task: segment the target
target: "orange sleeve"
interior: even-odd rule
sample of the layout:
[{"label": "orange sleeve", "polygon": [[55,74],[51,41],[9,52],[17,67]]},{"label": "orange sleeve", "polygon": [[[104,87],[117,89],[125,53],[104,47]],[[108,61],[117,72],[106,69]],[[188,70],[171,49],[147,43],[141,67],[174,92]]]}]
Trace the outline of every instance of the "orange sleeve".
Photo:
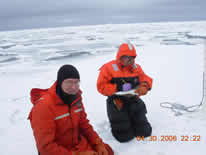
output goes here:
[{"label": "orange sleeve", "polygon": [[33,131],[37,146],[39,152],[45,155],[63,155],[67,154],[68,155],[72,155],[72,152],[68,150],[62,146],[56,144],[55,141],[55,122],[54,117],[51,111],[47,105],[43,103],[39,103],[33,107],[31,114],[30,120]]},{"label": "orange sleeve", "polygon": [[140,65],[138,65],[138,72],[139,80],[140,84],[142,82],[147,82],[148,85],[151,90],[152,87],[153,79],[147,75],[145,74]]},{"label": "orange sleeve", "polygon": [[116,92],[117,92],[116,84],[112,84],[110,81],[112,80],[111,72],[110,74],[109,69],[107,65],[105,65],[101,67],[100,70],[100,71],[97,82],[97,88],[100,93],[106,96],[110,96],[114,94]]}]

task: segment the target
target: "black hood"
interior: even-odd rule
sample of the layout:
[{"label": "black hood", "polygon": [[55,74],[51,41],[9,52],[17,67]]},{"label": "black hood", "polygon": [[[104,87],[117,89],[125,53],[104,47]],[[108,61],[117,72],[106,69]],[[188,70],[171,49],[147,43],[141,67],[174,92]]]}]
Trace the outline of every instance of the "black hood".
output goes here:
[{"label": "black hood", "polygon": [[73,95],[64,93],[61,87],[62,82],[66,79],[72,78],[73,79],[80,79],[80,76],[78,71],[74,66],[70,65],[65,65],[63,66],[62,66],[59,70],[57,74],[57,81],[56,92],[64,102],[64,103],[69,105],[76,99],[76,95]]}]

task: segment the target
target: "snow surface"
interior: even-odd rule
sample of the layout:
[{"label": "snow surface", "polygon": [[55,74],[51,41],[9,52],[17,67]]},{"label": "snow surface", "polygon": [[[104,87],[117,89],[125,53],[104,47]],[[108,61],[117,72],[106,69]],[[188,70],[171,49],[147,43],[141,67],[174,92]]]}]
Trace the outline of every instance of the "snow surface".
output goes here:
[{"label": "snow surface", "polygon": [[[0,113],[0,155],[36,155],[37,153],[33,133],[27,118],[32,106],[29,95],[31,88],[47,88],[51,86],[56,79],[57,71],[62,64],[72,64],[76,66],[80,72],[81,80],[81,88],[83,91],[83,99],[88,117],[91,123],[105,142],[111,145],[117,155],[131,154],[152,155],[201,155],[205,154],[206,135],[206,110],[203,109],[194,113],[186,113],[180,116],[175,116],[171,110],[159,107],[161,102],[176,102],[188,106],[200,104],[202,97],[203,73],[204,69],[203,60],[204,50],[203,41],[206,37],[206,22],[173,22],[171,23],[149,23],[145,24],[103,25],[91,26],[69,27],[50,29],[42,29],[4,32],[0,32],[0,85],[2,86],[0,100],[1,104]],[[106,106],[105,102],[106,98],[97,92],[96,85],[98,74],[98,69],[105,63],[115,58],[118,45],[126,40],[131,41],[135,46],[138,54],[136,62],[141,65],[146,74],[152,77],[154,81],[152,91],[147,95],[142,98],[146,104],[148,112],[147,116],[153,127],[153,131],[152,135],[157,137],[159,141],[149,141],[149,138],[144,141],[137,141],[135,138],[131,141],[127,143],[120,143],[115,140],[111,134],[109,124],[106,113]],[[200,136],[200,141],[181,141],[182,136]],[[177,141],[160,141],[162,136],[177,136]]]}]

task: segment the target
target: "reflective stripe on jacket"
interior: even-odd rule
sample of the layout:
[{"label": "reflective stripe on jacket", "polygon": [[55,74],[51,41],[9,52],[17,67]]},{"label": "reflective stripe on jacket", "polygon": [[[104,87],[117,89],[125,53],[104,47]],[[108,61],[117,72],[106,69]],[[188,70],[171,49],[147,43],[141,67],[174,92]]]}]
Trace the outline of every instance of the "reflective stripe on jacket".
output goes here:
[{"label": "reflective stripe on jacket", "polygon": [[140,65],[138,65],[134,63],[128,66],[124,67],[122,66],[120,58],[124,55],[136,57],[136,51],[132,45],[133,48],[129,48],[127,44],[123,44],[118,51],[116,58],[116,60],[113,60],[103,65],[100,69],[100,71],[97,82],[97,88],[100,93],[106,96],[110,96],[114,94],[115,92],[119,91],[117,87],[121,87],[124,83],[130,83],[132,84],[132,88],[136,88],[142,82],[147,82],[148,85],[151,90],[152,86],[152,78],[151,78],[145,74]]},{"label": "reflective stripe on jacket", "polygon": [[[95,145],[97,141],[102,141],[97,134],[93,129],[88,120],[82,103],[81,93],[79,90],[77,97],[73,102],[70,107],[63,102],[56,93],[56,82],[52,87],[47,90],[44,90],[38,89],[31,92],[31,99],[34,105],[30,113],[29,117],[38,149],[41,155],[72,155],[72,151],[79,151],[92,150],[92,145]],[[42,92],[44,95],[38,98],[38,90],[40,95]]]}]

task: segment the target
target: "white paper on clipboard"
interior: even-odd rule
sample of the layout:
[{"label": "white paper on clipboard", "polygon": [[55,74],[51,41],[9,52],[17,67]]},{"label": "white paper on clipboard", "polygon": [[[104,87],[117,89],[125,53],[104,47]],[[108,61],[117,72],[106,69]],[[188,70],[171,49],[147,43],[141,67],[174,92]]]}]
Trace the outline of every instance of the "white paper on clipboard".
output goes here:
[{"label": "white paper on clipboard", "polygon": [[133,90],[125,91],[119,91],[113,94],[121,96],[125,96],[129,95],[134,96],[138,95],[138,93],[135,93],[135,90],[137,89],[131,89]]}]

